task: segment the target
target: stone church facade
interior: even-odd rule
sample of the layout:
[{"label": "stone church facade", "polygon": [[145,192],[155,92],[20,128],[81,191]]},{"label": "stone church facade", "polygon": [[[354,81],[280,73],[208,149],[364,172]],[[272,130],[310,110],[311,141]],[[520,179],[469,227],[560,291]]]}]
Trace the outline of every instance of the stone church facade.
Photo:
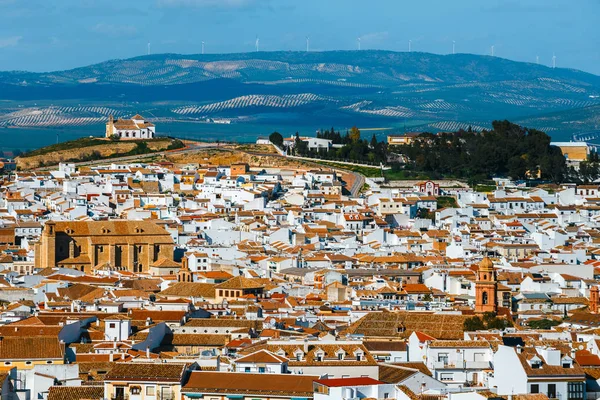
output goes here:
[{"label": "stone church facade", "polygon": [[152,266],[162,264],[167,260],[173,261],[174,249],[174,242],[170,234],[162,227],[151,221],[139,221],[114,220],[110,221],[50,221],[46,223],[39,242],[35,244],[35,268],[46,268],[59,267],[72,268],[89,273],[101,268],[107,268],[137,272],[147,272]]}]

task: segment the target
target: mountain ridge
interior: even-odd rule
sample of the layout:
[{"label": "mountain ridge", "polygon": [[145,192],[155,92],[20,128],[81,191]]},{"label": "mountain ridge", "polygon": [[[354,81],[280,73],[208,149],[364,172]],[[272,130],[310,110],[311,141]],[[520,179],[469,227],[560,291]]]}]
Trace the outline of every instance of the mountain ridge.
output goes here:
[{"label": "mountain ridge", "polygon": [[[256,62],[256,65],[244,65],[230,66],[229,70],[252,69],[263,69],[276,75],[278,71],[296,71],[284,68],[307,64],[317,64],[315,71],[323,74],[336,73],[323,67],[320,72],[317,66],[335,65],[360,68],[353,70],[349,68],[336,72],[359,76],[363,71],[369,73],[368,69],[386,72],[391,75],[397,70],[405,74],[436,75],[440,78],[431,77],[435,81],[449,83],[463,83],[476,79],[482,82],[490,82],[509,79],[527,80],[552,76],[562,79],[589,81],[600,86],[600,77],[591,73],[569,68],[552,68],[542,65],[489,56],[464,53],[444,55],[419,52],[397,52],[381,50],[348,51],[338,50],[322,52],[295,52],[289,51],[213,54],[188,54],[166,53],[146,55],[123,59],[116,59],[60,71],[40,72],[18,71],[0,71],[0,81],[5,83],[8,78],[16,85],[22,77],[30,79],[45,78],[47,83],[59,83],[86,84],[82,80],[102,77],[105,72],[119,68],[127,68],[127,64],[146,63],[148,69],[156,67],[156,63],[165,67],[172,67],[181,70],[190,70],[201,69],[207,64],[215,69],[216,74],[223,71],[218,68],[219,64],[238,62]],[[398,83],[410,81],[411,76],[396,76]],[[101,80],[108,83],[131,83],[133,82]],[[180,81],[175,80],[167,84],[189,83],[184,80]],[[189,65],[177,65],[174,63],[188,61]],[[260,65],[260,62],[269,62],[278,64]],[[80,76],[79,80],[75,80],[75,76]],[[223,70],[229,69],[224,65]]]}]

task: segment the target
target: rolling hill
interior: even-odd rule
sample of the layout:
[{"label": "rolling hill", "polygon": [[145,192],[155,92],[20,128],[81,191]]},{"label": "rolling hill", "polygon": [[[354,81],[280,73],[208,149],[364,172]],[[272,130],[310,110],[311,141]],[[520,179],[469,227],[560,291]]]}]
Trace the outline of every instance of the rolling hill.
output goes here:
[{"label": "rolling hill", "polygon": [[[141,112],[163,123],[211,121],[217,118],[225,118],[240,124],[251,122],[268,126],[282,124],[294,129],[309,121],[326,126],[383,126],[399,129],[406,125],[432,131],[472,127],[479,130],[487,128],[493,119],[509,119],[526,122],[553,135],[566,137],[580,130],[589,130],[596,120],[591,114],[600,103],[600,77],[572,69],[556,69],[494,57],[467,54],[443,55],[381,51],[331,51],[327,52],[271,52],[194,55],[160,54],[106,62],[65,71],[38,73],[16,71],[0,72],[0,90],[4,102],[0,103],[0,127],[59,127],[98,126],[109,114],[122,115]],[[544,115],[567,114],[575,109],[582,123],[563,123],[566,117],[544,118]]]}]

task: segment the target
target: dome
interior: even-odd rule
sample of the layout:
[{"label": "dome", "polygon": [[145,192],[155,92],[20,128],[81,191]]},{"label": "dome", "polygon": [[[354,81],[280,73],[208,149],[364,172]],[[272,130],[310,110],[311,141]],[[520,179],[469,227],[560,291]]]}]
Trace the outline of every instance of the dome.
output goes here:
[{"label": "dome", "polygon": [[494,268],[494,266],[492,260],[488,257],[487,256],[483,258],[479,265],[479,270],[493,270]]}]

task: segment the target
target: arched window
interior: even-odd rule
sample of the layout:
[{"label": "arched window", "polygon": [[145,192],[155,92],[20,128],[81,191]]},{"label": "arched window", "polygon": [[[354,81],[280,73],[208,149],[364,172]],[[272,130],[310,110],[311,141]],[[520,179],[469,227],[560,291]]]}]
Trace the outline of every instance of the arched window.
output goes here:
[{"label": "arched window", "polygon": [[482,304],[484,304],[484,305],[488,304],[488,293],[484,291],[482,295]]}]

